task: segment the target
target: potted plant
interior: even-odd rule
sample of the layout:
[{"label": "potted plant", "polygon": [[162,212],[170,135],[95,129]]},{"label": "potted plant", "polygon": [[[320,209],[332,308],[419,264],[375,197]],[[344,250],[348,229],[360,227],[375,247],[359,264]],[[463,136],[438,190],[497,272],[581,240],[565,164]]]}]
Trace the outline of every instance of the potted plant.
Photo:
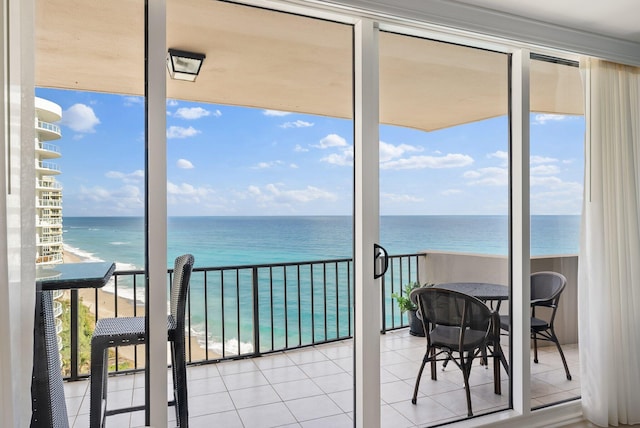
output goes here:
[{"label": "potted plant", "polygon": [[412,335],[422,337],[425,335],[422,322],[416,315],[417,307],[410,299],[410,294],[412,290],[425,286],[429,284],[421,285],[419,282],[415,281],[404,285],[404,293],[392,293],[391,297],[397,300],[399,309],[403,313],[408,312],[410,330],[408,331]]}]

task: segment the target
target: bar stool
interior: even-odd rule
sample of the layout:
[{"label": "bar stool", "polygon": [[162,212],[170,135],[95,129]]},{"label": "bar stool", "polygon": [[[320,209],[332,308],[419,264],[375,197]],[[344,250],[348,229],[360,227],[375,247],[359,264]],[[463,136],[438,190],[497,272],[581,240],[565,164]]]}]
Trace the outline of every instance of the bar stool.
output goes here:
[{"label": "bar stool", "polygon": [[[107,416],[132,411],[144,410],[146,406],[140,406],[107,410],[107,401],[108,350],[113,347],[138,345],[146,343],[145,317],[120,317],[99,319],[96,324],[91,343],[90,417],[90,428],[98,428],[102,427]],[[186,373],[185,336],[185,320],[186,300],[189,283],[194,261],[194,257],[189,253],[176,258],[174,268],[171,291],[170,306],[170,313],[167,320],[168,340],[171,344],[171,352],[174,398],[168,405],[175,405],[177,425],[182,428],[188,428],[187,378]]]}]

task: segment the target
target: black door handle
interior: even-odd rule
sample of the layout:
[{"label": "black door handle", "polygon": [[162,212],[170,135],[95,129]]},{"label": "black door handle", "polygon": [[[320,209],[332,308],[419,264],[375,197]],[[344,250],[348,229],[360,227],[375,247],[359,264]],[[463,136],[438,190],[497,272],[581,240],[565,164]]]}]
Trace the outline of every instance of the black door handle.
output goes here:
[{"label": "black door handle", "polygon": [[[383,276],[387,272],[389,263],[388,254],[386,250],[381,246],[377,244],[374,244],[374,279],[377,279]],[[382,258],[382,271],[377,273],[378,259]]]}]

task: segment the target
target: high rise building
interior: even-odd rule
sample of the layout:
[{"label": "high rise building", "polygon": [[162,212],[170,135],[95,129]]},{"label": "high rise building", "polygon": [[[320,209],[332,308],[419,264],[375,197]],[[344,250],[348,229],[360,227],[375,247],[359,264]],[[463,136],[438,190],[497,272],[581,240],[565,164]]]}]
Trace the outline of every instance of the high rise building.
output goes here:
[{"label": "high rise building", "polygon": [[59,147],[49,142],[62,138],[60,127],[54,123],[60,121],[62,117],[62,111],[60,106],[50,101],[35,97],[35,122],[36,136],[35,140],[36,184],[36,243],[37,247],[36,264],[41,265],[63,263],[62,207],[62,186],[55,178],[60,172],[59,166],[51,160],[61,157]]}]

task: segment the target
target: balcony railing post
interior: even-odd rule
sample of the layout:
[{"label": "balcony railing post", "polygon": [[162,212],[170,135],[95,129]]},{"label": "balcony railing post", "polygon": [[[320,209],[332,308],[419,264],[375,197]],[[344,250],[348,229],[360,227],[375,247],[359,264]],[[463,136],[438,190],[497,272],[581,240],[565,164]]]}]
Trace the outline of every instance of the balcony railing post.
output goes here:
[{"label": "balcony railing post", "polygon": [[78,289],[72,289],[71,292],[70,325],[70,371],[70,376],[71,380],[78,380],[78,304]]},{"label": "balcony railing post", "polygon": [[253,306],[254,343],[254,355],[260,355],[260,335],[259,312],[259,301],[258,278],[258,268],[253,266],[252,271],[252,284]]}]

